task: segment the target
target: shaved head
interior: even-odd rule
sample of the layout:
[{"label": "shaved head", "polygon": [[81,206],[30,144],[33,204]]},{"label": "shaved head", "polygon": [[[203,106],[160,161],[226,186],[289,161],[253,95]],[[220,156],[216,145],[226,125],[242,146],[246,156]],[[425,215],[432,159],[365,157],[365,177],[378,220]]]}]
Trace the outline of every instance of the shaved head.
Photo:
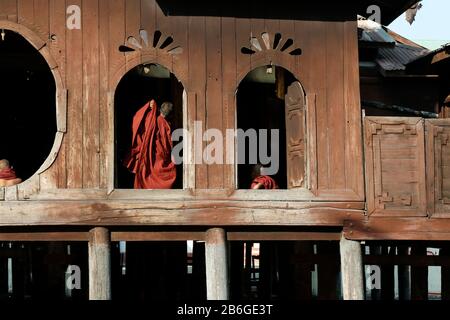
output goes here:
[{"label": "shaved head", "polygon": [[10,168],[10,164],[8,160],[4,159],[0,160],[0,170],[6,169]]},{"label": "shaved head", "polygon": [[165,117],[166,117],[172,112],[173,108],[173,104],[170,102],[165,102],[161,104],[160,110],[161,114]]}]

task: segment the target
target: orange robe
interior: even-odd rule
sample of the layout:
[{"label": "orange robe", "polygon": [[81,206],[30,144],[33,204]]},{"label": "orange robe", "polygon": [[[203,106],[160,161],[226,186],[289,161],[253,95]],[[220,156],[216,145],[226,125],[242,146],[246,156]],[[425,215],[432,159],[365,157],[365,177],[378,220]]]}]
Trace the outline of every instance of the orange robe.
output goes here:
[{"label": "orange robe", "polygon": [[251,189],[257,185],[262,183],[263,187],[262,189],[278,189],[278,186],[275,180],[269,176],[259,176],[253,180],[251,185]]},{"label": "orange robe", "polygon": [[125,161],[125,165],[129,170],[135,174],[134,189],[171,189],[176,179],[176,168],[171,156],[172,147],[171,130],[169,123],[162,115],[158,114],[156,102],[153,100],[139,110],[135,115],[133,119],[132,130],[133,133],[131,150]]},{"label": "orange robe", "polygon": [[0,180],[12,180],[17,179],[17,178],[16,174],[14,170],[10,168],[6,168],[8,169],[4,169],[0,170]]}]

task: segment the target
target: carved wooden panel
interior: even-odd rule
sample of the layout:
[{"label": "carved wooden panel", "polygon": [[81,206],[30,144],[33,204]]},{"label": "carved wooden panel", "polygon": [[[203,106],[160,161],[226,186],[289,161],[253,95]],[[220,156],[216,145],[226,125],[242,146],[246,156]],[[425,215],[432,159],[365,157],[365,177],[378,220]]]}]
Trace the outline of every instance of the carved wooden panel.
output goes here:
[{"label": "carved wooden panel", "polygon": [[295,82],[288,87],[285,99],[286,125],[287,162],[287,176],[288,188],[300,188],[305,186],[305,134],[306,130],[305,103],[305,95],[302,87],[299,82]]},{"label": "carved wooden panel", "polygon": [[365,135],[366,179],[368,213],[373,215],[390,216],[427,216],[426,199],[425,170],[424,127],[423,119],[417,118],[382,117],[365,117]]},{"label": "carved wooden panel", "polygon": [[431,212],[436,215],[450,215],[450,128],[450,119],[439,119],[434,120],[426,120],[426,128],[427,164],[427,174],[428,196],[428,205]]}]

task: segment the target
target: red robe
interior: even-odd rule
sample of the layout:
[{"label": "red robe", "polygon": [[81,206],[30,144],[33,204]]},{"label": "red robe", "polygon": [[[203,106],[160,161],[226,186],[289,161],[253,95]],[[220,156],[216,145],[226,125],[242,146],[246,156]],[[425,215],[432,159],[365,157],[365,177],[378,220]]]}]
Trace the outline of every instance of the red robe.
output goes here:
[{"label": "red robe", "polygon": [[260,184],[264,185],[262,189],[278,189],[278,186],[275,180],[269,176],[259,176],[253,180],[251,185],[251,189],[253,189],[256,185]]},{"label": "red robe", "polygon": [[4,169],[0,170],[0,180],[12,180],[17,179],[17,178],[16,174],[14,170],[10,168],[6,168],[8,169]]},{"label": "red robe", "polygon": [[171,129],[169,124],[165,118],[157,113],[157,103],[153,100],[139,110],[135,115],[133,119],[132,130],[133,134],[131,151],[125,161],[125,165],[129,170],[135,174],[134,189],[171,189],[176,179],[176,167],[172,160],[171,154],[172,148]]}]

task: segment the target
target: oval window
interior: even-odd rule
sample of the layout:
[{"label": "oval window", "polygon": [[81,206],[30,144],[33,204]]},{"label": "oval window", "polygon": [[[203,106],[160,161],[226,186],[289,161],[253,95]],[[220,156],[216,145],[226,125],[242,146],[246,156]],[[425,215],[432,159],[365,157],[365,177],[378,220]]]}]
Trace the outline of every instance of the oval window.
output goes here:
[{"label": "oval window", "polygon": [[8,166],[15,171],[16,178],[26,180],[36,173],[47,158],[53,145],[57,128],[56,119],[56,89],[54,77],[44,57],[22,36],[14,31],[4,30],[4,34],[0,41],[0,134],[1,138],[0,147],[0,160],[8,160],[1,162],[2,167]]}]

